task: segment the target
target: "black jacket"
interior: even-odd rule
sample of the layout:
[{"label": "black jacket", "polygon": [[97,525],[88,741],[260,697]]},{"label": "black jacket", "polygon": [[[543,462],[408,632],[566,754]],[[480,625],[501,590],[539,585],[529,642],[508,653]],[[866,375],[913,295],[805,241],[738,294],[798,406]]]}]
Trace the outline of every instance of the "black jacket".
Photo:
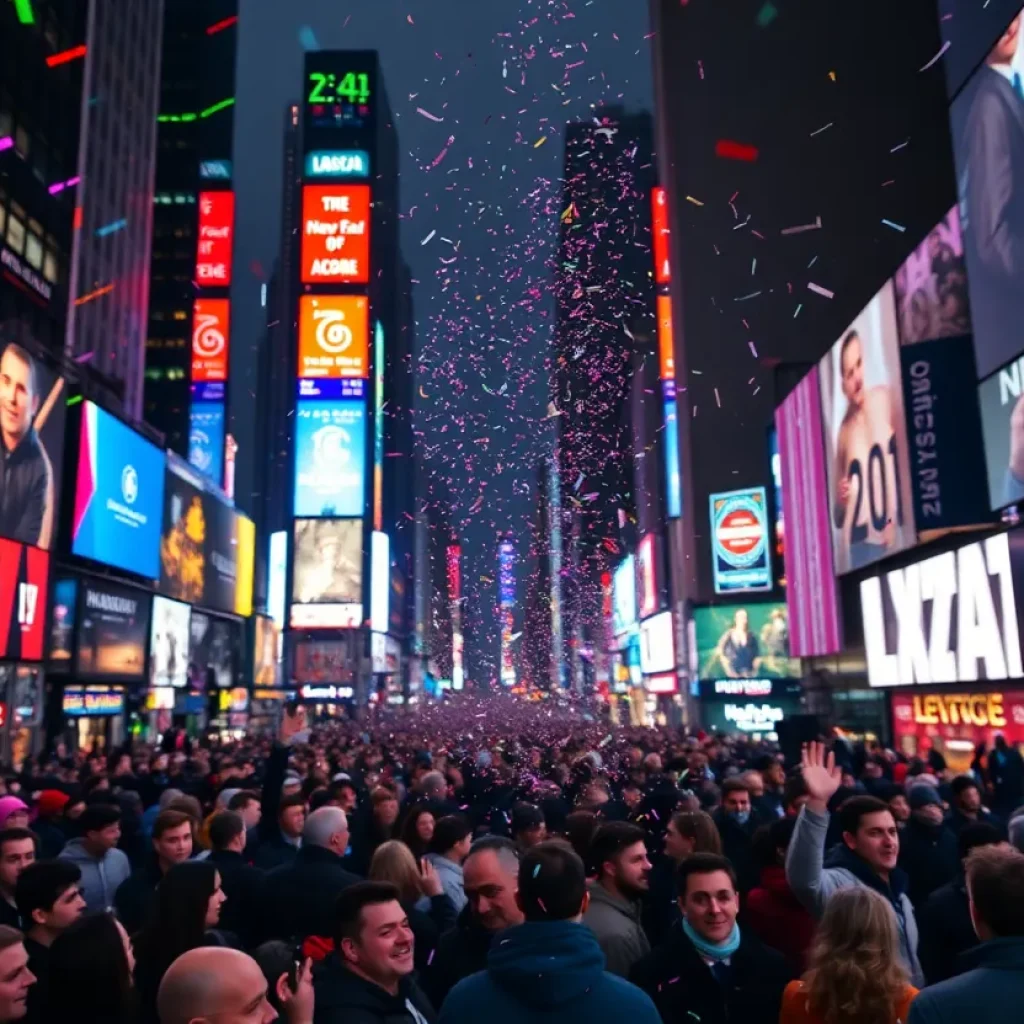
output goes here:
[{"label": "black jacket", "polygon": [[500,933],[486,930],[480,927],[467,905],[459,915],[456,926],[440,938],[433,958],[422,976],[422,985],[433,1006],[440,1009],[447,995],[459,981],[486,968],[488,955],[494,936]]},{"label": "black jacket", "polygon": [[[336,956],[331,956],[318,967],[314,974],[315,1009],[314,1024],[422,1024],[417,1015],[429,1024],[434,1024],[437,1016],[427,998],[411,976],[403,980],[398,996],[392,996],[380,987],[345,969]],[[415,1013],[408,1008],[408,1003],[415,1009]]]},{"label": "black jacket", "polygon": [[636,963],[630,973],[629,980],[644,990],[655,1003],[665,1024],[777,1024],[785,985],[796,976],[783,956],[763,944],[749,932],[742,933],[740,946],[730,960],[726,983],[720,983],[678,925],[673,930],[667,942]]},{"label": "black jacket", "polygon": [[929,986],[958,974],[957,960],[962,953],[977,946],[979,942],[971,921],[965,880],[962,875],[933,892],[916,914],[920,938],[918,952],[922,968]]},{"label": "black jacket", "polygon": [[331,851],[319,846],[303,846],[297,853],[292,863],[274,870],[267,876],[265,889],[268,911],[270,915],[269,934],[273,938],[303,940],[311,936],[331,937],[334,933],[334,904],[340,892],[361,879],[344,868],[340,857]]},{"label": "black jacket", "polygon": [[114,897],[114,903],[117,915],[129,936],[133,936],[146,924],[156,902],[156,891],[162,876],[154,857],[149,864],[135,872],[118,887]]},{"label": "black jacket", "polygon": [[960,870],[957,838],[944,824],[930,825],[911,817],[905,828],[900,834],[900,847],[898,863],[908,876],[908,894],[915,908],[922,905],[931,893],[954,879]]},{"label": "black jacket", "polygon": [[68,840],[68,836],[64,829],[54,822],[40,817],[32,824],[32,829],[39,841],[38,859],[53,859],[57,857]]},{"label": "black jacket", "polygon": [[656,861],[649,875],[649,890],[644,904],[642,920],[644,929],[653,948],[659,945],[668,937],[671,928],[680,920],[681,914],[678,906],[675,877],[679,864],[665,854]]},{"label": "black jacket", "polygon": [[739,891],[744,895],[751,889],[757,885],[760,879],[760,865],[753,852],[752,838],[757,829],[764,823],[756,811],[752,810],[746,823],[740,824],[720,807],[712,815],[721,837],[724,855],[730,860],[737,874]]},{"label": "black jacket", "polygon": [[418,909],[414,906],[404,906],[414,938],[414,949],[415,967],[418,972],[425,970],[433,958],[442,935],[456,925],[457,913],[451,899],[443,893],[430,899],[430,910]]},{"label": "black jacket", "polygon": [[1000,830],[1004,837],[1007,831],[1006,824],[1000,817],[994,814],[986,808],[981,808],[976,819],[971,818],[955,808],[946,817],[945,824],[954,835],[958,837],[964,828],[977,823],[986,823]]},{"label": "black jacket", "polygon": [[261,942],[265,933],[267,906],[265,892],[266,876],[263,872],[247,863],[243,855],[232,851],[213,851],[208,861],[216,866],[221,878],[221,886],[227,898],[222,906],[219,927],[236,934],[244,949],[252,949]]},{"label": "black jacket", "polygon": [[9,452],[4,444],[0,442],[0,535],[33,546],[39,544],[52,472],[48,459],[34,428],[30,428],[16,448]]}]

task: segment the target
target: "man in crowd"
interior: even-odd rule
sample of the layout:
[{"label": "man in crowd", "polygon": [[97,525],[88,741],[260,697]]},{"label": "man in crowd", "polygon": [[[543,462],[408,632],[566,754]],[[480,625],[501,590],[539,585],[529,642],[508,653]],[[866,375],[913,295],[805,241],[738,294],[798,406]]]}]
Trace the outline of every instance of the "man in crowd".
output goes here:
[{"label": "man in crowd", "polygon": [[26,828],[7,828],[0,831],[0,924],[15,928],[21,928],[21,920],[16,903],[16,887],[18,879],[23,870],[35,861],[36,841],[34,834]]},{"label": "man in crowd", "polygon": [[651,864],[647,855],[644,830],[635,825],[624,822],[613,822],[600,826],[590,848],[591,864],[597,879],[590,885],[590,900],[583,921],[594,933],[605,955],[608,971],[626,978],[633,964],[650,951],[650,945],[641,924],[641,899],[648,893]]},{"label": "man in crowd", "polygon": [[512,811],[510,828],[511,836],[521,853],[542,842],[547,838],[546,822],[542,811],[534,805],[523,801],[514,805]]},{"label": "man in crowd", "polygon": [[59,856],[67,841],[67,833],[65,827],[64,810],[69,802],[69,796],[59,790],[50,789],[40,792],[36,806],[38,816],[32,824],[32,830],[39,839],[39,858],[50,859]]},{"label": "man in crowd", "polygon": [[261,819],[262,808],[258,794],[248,790],[240,790],[231,797],[227,805],[227,810],[235,812],[241,816],[246,829],[247,841],[250,835],[255,835]]},{"label": "man in crowd", "polygon": [[785,815],[785,791],[786,775],[782,764],[778,757],[771,755],[764,755],[755,761],[755,768],[762,780],[763,794],[755,801],[754,808],[763,819],[768,822]]},{"label": "man in crowd", "polygon": [[246,862],[244,855],[246,831],[244,822],[240,814],[228,810],[214,815],[209,824],[209,837],[211,845],[210,861],[218,870],[221,880],[221,887],[227,899],[222,908],[219,927],[238,936],[244,948],[249,949],[259,944],[264,932],[266,906],[264,874]]},{"label": "man in crowd", "polygon": [[605,971],[603,954],[592,932],[581,923],[589,902],[584,865],[569,845],[556,841],[538,844],[525,854],[519,868],[517,900],[526,922],[507,930],[489,955],[487,969],[459,983],[448,996],[441,1015],[441,1024],[453,1024],[478,1019],[510,1024],[545,1022],[600,1024],[627,1021],[633,1024],[659,1024],[658,1014],[649,998],[620,978]]},{"label": "man in crowd", "polygon": [[23,935],[17,930],[5,925],[0,925],[0,1024],[23,1020],[27,1011],[27,997],[31,987],[37,981],[28,966],[28,955],[23,942]]},{"label": "man in crowd", "polygon": [[[160,1024],[268,1024],[278,1018],[267,999],[267,983],[257,963],[249,956],[236,950],[222,947],[201,947],[186,952],[171,964],[161,981],[157,1002]],[[288,1024],[312,1024],[312,1021],[296,1021]]]},{"label": "man in crowd", "polygon": [[449,815],[437,820],[430,843],[427,859],[434,867],[442,883],[444,894],[449,897],[457,913],[461,912],[467,901],[464,889],[463,863],[470,850],[472,842],[472,826],[464,815]]},{"label": "man in crowd", "polygon": [[761,818],[753,811],[751,795],[746,782],[739,778],[729,778],[722,783],[722,805],[711,814],[721,835],[724,855],[730,860],[738,876],[741,893],[746,894],[758,881],[759,873],[757,861],[754,854],[752,842],[754,833],[762,823]]},{"label": "man in crowd", "polygon": [[960,865],[955,834],[945,826],[945,808],[935,787],[925,784],[917,784],[910,789],[908,799],[912,816],[899,837],[899,866],[908,876],[908,891],[915,908],[919,908],[931,893],[956,878]]},{"label": "man in crowd", "polygon": [[106,911],[112,907],[119,886],[127,880],[131,873],[130,863],[125,853],[116,847],[121,837],[121,813],[118,807],[110,804],[97,803],[87,806],[78,820],[80,838],[69,840],[60,854],[60,858],[74,864],[80,872],[82,894],[88,911]]},{"label": "man in crowd", "polygon": [[1003,827],[1001,820],[982,804],[981,792],[976,780],[968,775],[959,775],[950,782],[951,807],[946,822],[954,834],[958,835],[966,827],[979,822],[984,822],[999,828]]}]

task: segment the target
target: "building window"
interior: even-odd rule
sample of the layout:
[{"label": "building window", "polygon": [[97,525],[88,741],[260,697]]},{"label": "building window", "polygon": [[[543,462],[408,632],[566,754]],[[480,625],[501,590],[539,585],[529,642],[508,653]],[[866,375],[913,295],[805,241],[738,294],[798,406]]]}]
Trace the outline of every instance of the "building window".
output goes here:
[{"label": "building window", "polygon": [[25,230],[24,223],[12,213],[9,218],[6,228],[6,240],[8,245],[19,255],[23,253],[25,241]]},{"label": "building window", "polygon": [[54,284],[58,281],[59,272],[58,261],[56,255],[50,251],[46,251],[44,255],[43,264],[43,275],[46,280]]},{"label": "building window", "polygon": [[188,314],[184,311],[179,310],[175,310],[173,314],[173,319],[176,321],[183,321],[188,318]]},{"label": "building window", "polygon": [[26,235],[25,257],[30,266],[38,270],[42,269],[43,259],[43,247],[40,238],[35,234],[30,231]]}]

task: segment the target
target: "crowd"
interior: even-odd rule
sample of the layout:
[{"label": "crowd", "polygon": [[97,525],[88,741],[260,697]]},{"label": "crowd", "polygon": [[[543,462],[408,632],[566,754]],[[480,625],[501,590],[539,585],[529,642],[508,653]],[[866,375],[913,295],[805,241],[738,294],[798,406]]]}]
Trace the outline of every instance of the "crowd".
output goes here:
[{"label": "crowd", "polygon": [[286,714],[278,736],[201,746],[170,732],[160,748],[47,756],[3,778],[0,799],[0,1023],[157,1024],[429,1024],[628,1021],[632,1024],[916,1024],[1001,1021],[1024,996],[1024,764],[1005,743],[979,753],[969,774],[953,775],[938,754],[912,759],[872,744],[810,743],[795,764],[767,744],[667,729],[612,728],[585,708],[527,704],[497,697],[308,728],[302,710]]}]

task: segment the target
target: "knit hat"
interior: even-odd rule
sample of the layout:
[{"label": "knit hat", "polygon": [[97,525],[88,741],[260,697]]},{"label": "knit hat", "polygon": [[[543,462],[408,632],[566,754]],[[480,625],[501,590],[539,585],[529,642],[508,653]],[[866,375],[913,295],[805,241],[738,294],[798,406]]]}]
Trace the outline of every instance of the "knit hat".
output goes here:
[{"label": "knit hat", "polygon": [[37,810],[40,815],[48,817],[61,814],[70,799],[68,795],[60,790],[48,789],[41,792],[38,797],[37,804]]},{"label": "knit hat", "polygon": [[6,827],[8,819],[13,815],[20,812],[27,812],[29,807],[19,798],[15,796],[5,796],[0,799],[0,828]]},{"label": "knit hat", "polygon": [[918,810],[930,805],[944,806],[938,792],[934,787],[924,784],[920,784],[915,786],[909,791],[908,800],[911,810]]}]

